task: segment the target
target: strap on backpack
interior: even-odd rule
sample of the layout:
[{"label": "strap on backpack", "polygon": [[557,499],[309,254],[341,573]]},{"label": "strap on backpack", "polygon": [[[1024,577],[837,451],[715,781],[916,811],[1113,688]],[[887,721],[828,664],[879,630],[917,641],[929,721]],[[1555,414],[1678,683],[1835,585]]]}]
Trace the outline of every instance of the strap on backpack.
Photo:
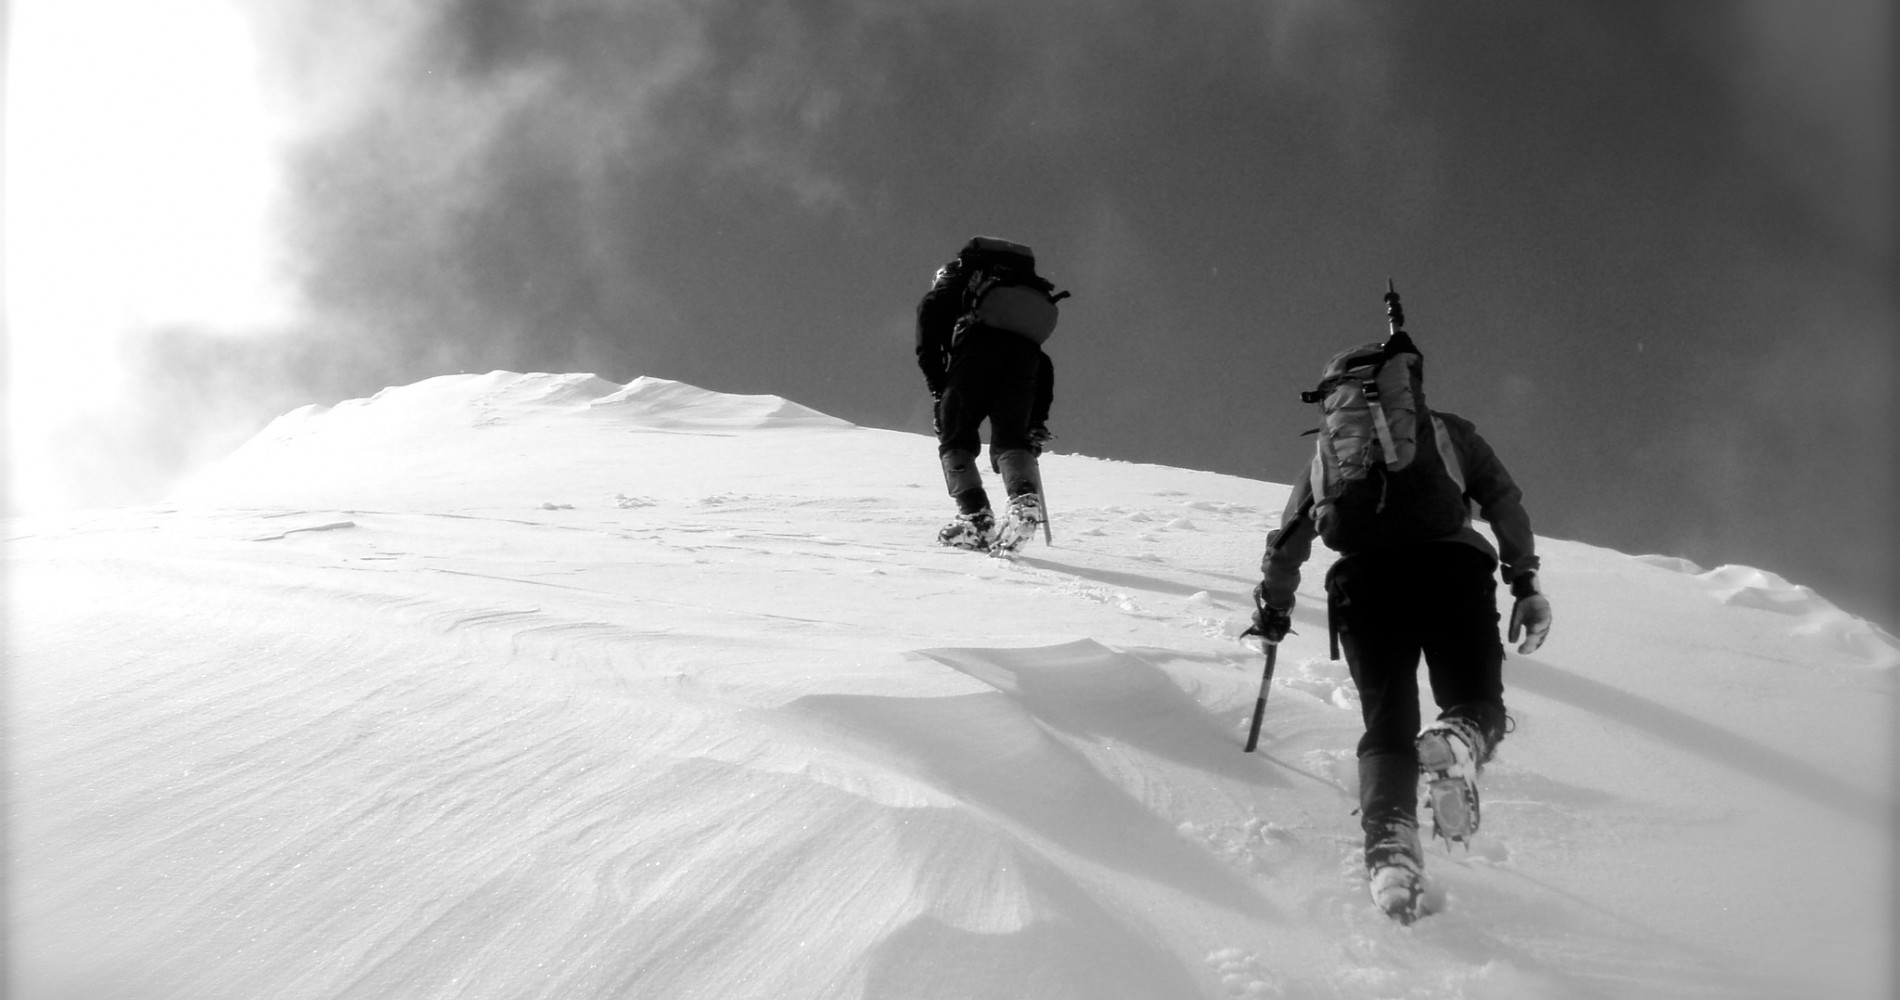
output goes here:
[{"label": "strap on backpack", "polygon": [[1399,466],[1399,457],[1389,424],[1380,401],[1375,372],[1372,379],[1361,381],[1361,390],[1368,403],[1378,438],[1385,456],[1385,462],[1388,468],[1396,471]]},{"label": "strap on backpack", "polygon": [[1431,417],[1437,449],[1446,472],[1460,490],[1461,496],[1466,490],[1466,484],[1462,469],[1462,465],[1443,419],[1434,412]]}]

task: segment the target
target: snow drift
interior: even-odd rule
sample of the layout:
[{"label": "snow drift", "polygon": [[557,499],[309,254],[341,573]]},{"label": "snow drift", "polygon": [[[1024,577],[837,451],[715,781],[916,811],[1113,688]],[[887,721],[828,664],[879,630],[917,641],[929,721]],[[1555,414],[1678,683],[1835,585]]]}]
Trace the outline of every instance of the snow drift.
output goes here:
[{"label": "snow drift", "polygon": [[14,987],[16,997],[897,998],[1878,997],[1891,985],[1894,640],[1775,575],[1541,540],[1557,624],[1543,652],[1506,662],[1507,698],[1518,724],[1485,777],[1485,828],[1470,851],[1429,853],[1435,916],[1401,929],[1371,910],[1359,871],[1352,748],[1360,727],[1350,677],[1326,652],[1320,564],[1310,568],[1256,755],[1239,751],[1259,677],[1259,651],[1241,640],[1263,538],[1286,495],[1282,485],[1058,454],[1044,462],[1057,542],[1011,564],[929,543],[949,509],[928,438],[857,427],[775,397],[721,395],[662,379],[501,373],[444,377],[282,417],[163,506],[10,522]]}]

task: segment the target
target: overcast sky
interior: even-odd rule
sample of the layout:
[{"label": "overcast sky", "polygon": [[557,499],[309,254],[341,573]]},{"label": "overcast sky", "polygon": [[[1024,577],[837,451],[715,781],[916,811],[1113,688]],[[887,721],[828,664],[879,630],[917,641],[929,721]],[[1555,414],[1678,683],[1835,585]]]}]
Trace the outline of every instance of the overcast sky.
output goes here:
[{"label": "overcast sky", "polygon": [[[285,409],[460,370],[592,371],[618,382],[653,374],[723,391],[778,394],[865,425],[927,430],[927,399],[910,351],[912,311],[939,264],[978,232],[1032,244],[1048,276],[1072,292],[1055,339],[1057,449],[1290,482],[1309,453],[1314,414],[1297,398],[1334,351],[1383,336],[1385,280],[1395,280],[1426,361],[1428,399],[1476,421],[1521,483],[1538,533],[1620,548],[1765,567],[1895,624],[1890,24],[1885,3],[1489,3],[1221,2],[433,0],[283,0],[224,8],[234,75],[205,93],[255,92],[268,223],[271,304],[244,315],[141,311],[109,340],[111,362],[130,374],[111,406],[60,422],[68,502],[135,502]],[[200,29],[150,62],[81,34],[63,40],[117,62],[125,79],[99,100],[126,106],[213,36]],[[53,0],[21,0],[11,42],[56,64]],[[60,92],[56,67],[37,85],[12,69],[9,115]],[[10,314],[16,400],[27,337],[60,337],[44,321]],[[157,272],[133,259],[87,275],[93,291]],[[13,128],[11,146],[44,153],[76,138]],[[134,199],[160,205],[179,187],[147,181]],[[32,253],[34,236],[13,229],[9,259]],[[8,208],[40,201],[15,177]],[[162,239],[152,259],[178,258],[178,241]],[[180,127],[151,141],[192,143]]]}]

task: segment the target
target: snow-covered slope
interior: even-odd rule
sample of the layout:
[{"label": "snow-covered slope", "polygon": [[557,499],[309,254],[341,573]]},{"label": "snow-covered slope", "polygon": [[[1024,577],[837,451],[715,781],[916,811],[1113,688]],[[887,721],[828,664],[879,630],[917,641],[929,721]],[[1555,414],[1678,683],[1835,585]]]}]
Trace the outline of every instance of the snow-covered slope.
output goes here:
[{"label": "snow-covered slope", "polygon": [[1485,776],[1485,829],[1471,851],[1430,853],[1436,916],[1402,929],[1371,910],[1358,869],[1352,748],[1360,727],[1350,678],[1326,653],[1320,564],[1310,568],[1256,755],[1240,752],[1262,661],[1238,636],[1282,485],[1057,454],[1044,459],[1056,541],[1011,564],[931,544],[948,510],[930,439],[850,425],[777,398],[723,396],[668,381],[502,373],[443,377],[283,418],[163,506],[10,523],[12,941],[19,998],[869,998],[1884,997],[1892,928],[1894,640],[1772,574],[1542,542],[1557,627],[1544,651],[1507,662],[1507,696],[1519,726]]}]

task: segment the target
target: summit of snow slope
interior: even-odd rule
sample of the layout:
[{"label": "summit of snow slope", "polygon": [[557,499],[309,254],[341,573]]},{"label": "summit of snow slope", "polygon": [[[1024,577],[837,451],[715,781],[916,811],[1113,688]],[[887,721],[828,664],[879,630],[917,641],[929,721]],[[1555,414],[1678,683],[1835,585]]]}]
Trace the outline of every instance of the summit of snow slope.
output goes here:
[{"label": "summit of snow slope", "polygon": [[932,544],[949,508],[929,438],[851,425],[773,396],[727,396],[665,380],[500,372],[442,377],[284,416],[162,506],[11,521],[14,995],[38,997],[878,998],[1877,997],[1891,983],[1894,640],[1774,574],[1540,540],[1557,625],[1544,651],[1506,661],[1507,700],[1518,724],[1484,777],[1485,827],[1469,852],[1429,851],[1433,917],[1401,929],[1371,909],[1359,865],[1352,749],[1361,728],[1351,680],[1326,650],[1322,557],[1310,568],[1270,700],[1260,754],[1239,751],[1260,674],[1259,650],[1242,639],[1261,548],[1287,488],[1244,478],[1063,455],[1044,456],[1056,540],[1011,563]]}]

